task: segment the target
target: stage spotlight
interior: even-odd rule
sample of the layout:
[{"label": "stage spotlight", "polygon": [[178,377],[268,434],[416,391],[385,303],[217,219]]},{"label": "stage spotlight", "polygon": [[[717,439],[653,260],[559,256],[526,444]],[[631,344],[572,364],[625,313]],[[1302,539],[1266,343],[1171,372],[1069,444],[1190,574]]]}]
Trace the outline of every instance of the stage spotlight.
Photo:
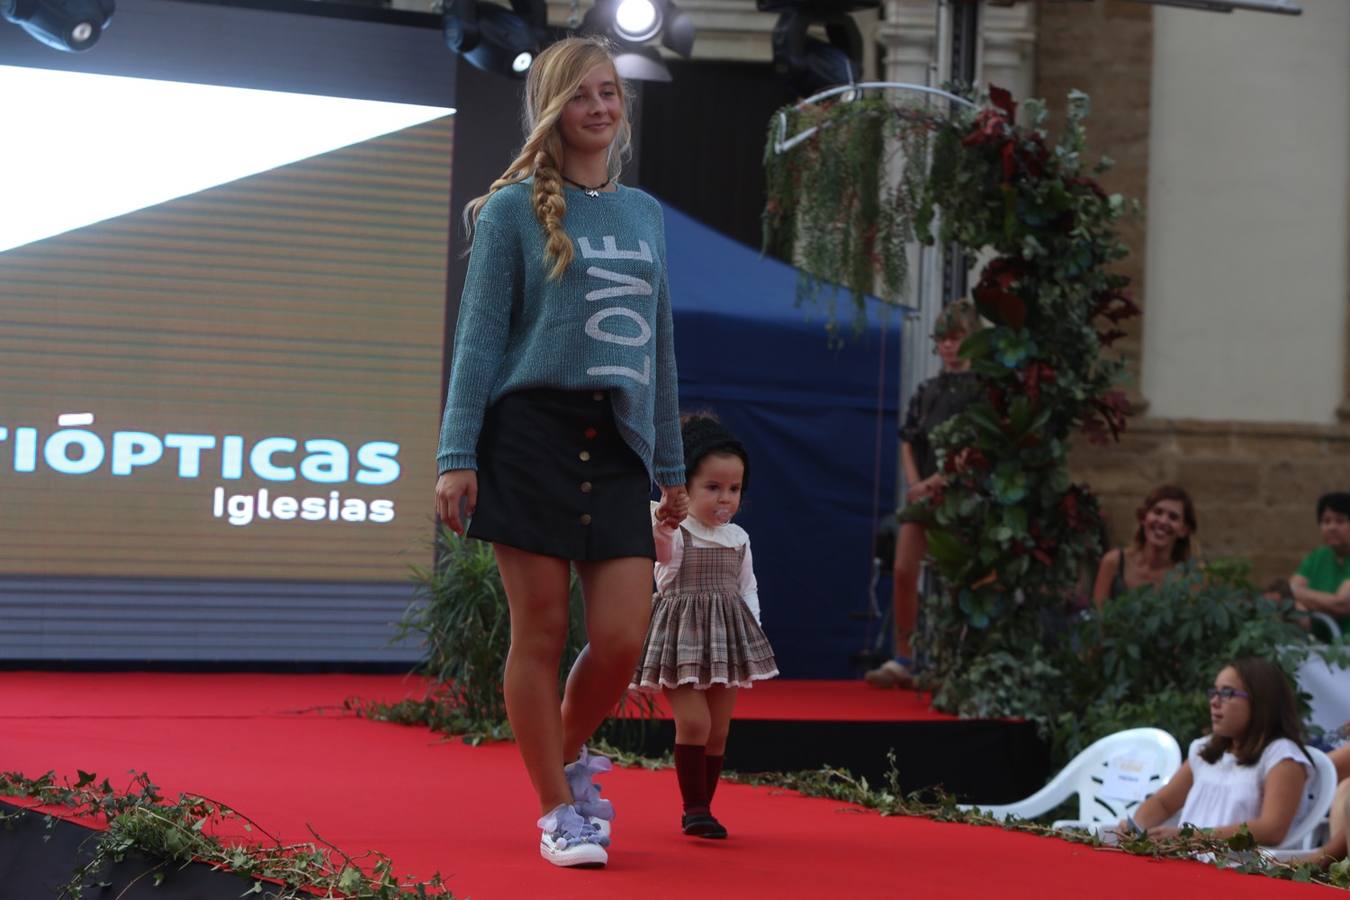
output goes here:
[{"label": "stage spotlight", "polygon": [[545,0],[511,0],[511,9],[483,0],[453,0],[447,4],[443,19],[443,36],[448,47],[476,67],[487,72],[519,78],[524,78],[540,49],[543,35],[547,28]]},{"label": "stage spotlight", "polygon": [[624,40],[636,43],[643,43],[660,33],[663,22],[662,12],[652,0],[620,0],[614,12],[614,26],[616,34]]},{"label": "stage spotlight", "polygon": [[108,24],[115,10],[115,0],[0,0],[0,16],[18,25],[39,41],[59,50],[75,52],[87,50],[95,44]]},{"label": "stage spotlight", "polygon": [[646,44],[659,36],[663,46],[686,58],[691,57],[695,34],[692,19],[671,0],[596,0],[594,6],[586,13],[580,31],[587,34],[600,34],[608,37],[619,46],[620,74],[627,79],[670,81],[670,71],[656,51]]},{"label": "stage spotlight", "polygon": [[[760,11],[781,13],[772,35],[774,69],[787,78],[801,95],[809,95],[830,87],[854,83],[860,78],[863,47],[861,32],[849,11],[878,6],[878,0],[756,0]],[[811,26],[822,26],[828,40],[824,42],[807,34]]]}]

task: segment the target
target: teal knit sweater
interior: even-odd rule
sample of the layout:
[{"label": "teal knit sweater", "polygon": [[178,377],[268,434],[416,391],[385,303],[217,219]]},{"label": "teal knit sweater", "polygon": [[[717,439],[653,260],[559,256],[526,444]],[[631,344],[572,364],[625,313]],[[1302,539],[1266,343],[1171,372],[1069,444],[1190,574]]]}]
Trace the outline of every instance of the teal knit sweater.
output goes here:
[{"label": "teal knit sweater", "polygon": [[656,200],[640,190],[625,187],[593,197],[568,187],[563,225],[574,243],[575,258],[559,280],[548,280],[551,261],[545,257],[545,232],[532,211],[530,180],[498,190],[480,211],[460,306],[447,399],[437,456],[438,470],[477,469],[476,448],[486,408],[508,392],[537,387],[610,391],[617,424],[625,441],[643,461],[653,479],[664,487],[685,483],[679,418],[671,309],[666,276],[663,212]]}]

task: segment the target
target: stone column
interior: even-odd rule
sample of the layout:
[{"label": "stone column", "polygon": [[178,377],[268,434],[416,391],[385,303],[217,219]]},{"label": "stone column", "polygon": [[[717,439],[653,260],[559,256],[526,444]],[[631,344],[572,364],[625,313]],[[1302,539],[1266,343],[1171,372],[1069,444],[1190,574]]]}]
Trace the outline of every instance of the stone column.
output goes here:
[{"label": "stone column", "polygon": [[985,5],[981,8],[980,31],[980,55],[978,61],[979,78],[982,83],[1008,89],[1018,101],[1035,96],[1036,30],[1036,6],[1029,2],[1006,6]]},{"label": "stone column", "polygon": [[937,58],[936,37],[937,30],[935,0],[886,0],[883,21],[877,31],[877,39],[885,51],[884,79],[890,81],[926,85],[942,81],[932,70]]}]

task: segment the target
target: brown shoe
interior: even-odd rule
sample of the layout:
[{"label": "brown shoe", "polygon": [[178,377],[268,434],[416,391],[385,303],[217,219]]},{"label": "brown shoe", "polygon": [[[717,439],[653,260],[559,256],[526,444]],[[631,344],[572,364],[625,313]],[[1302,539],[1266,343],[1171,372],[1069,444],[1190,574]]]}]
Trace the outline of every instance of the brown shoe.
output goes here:
[{"label": "brown shoe", "polygon": [[905,666],[894,660],[888,660],[880,666],[865,673],[864,678],[867,684],[875,688],[888,689],[900,689],[913,687],[914,681],[914,676]]}]

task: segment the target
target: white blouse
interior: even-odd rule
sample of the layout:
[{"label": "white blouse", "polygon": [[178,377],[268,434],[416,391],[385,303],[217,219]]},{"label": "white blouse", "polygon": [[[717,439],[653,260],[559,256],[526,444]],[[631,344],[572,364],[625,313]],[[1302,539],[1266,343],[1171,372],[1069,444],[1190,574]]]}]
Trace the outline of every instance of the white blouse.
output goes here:
[{"label": "white blouse", "polygon": [[690,534],[692,546],[701,548],[720,547],[735,549],[745,547],[739,579],[739,593],[758,624],[762,624],[748,535],[743,528],[733,523],[708,528],[691,517],[686,517],[677,529],[655,520],[654,514],[657,504],[653,503],[653,534],[656,551],[655,579],[657,592],[663,592],[673,583],[680,570],[684,548],[683,538],[677,534],[681,528]]},{"label": "white blouse", "polygon": [[[1305,768],[1308,778],[1316,776],[1311,764],[1295,742],[1287,738],[1278,738],[1268,745],[1257,762],[1249,766],[1240,766],[1232,752],[1227,752],[1215,763],[1207,763],[1199,754],[1210,738],[1201,737],[1192,742],[1187,753],[1194,781],[1179,815],[1179,822],[1202,828],[1214,828],[1247,822],[1259,817],[1264,796],[1264,785],[1269,772],[1284,759],[1293,759]],[[1309,801],[1305,788],[1295,815],[1295,819],[1305,814]]]}]

